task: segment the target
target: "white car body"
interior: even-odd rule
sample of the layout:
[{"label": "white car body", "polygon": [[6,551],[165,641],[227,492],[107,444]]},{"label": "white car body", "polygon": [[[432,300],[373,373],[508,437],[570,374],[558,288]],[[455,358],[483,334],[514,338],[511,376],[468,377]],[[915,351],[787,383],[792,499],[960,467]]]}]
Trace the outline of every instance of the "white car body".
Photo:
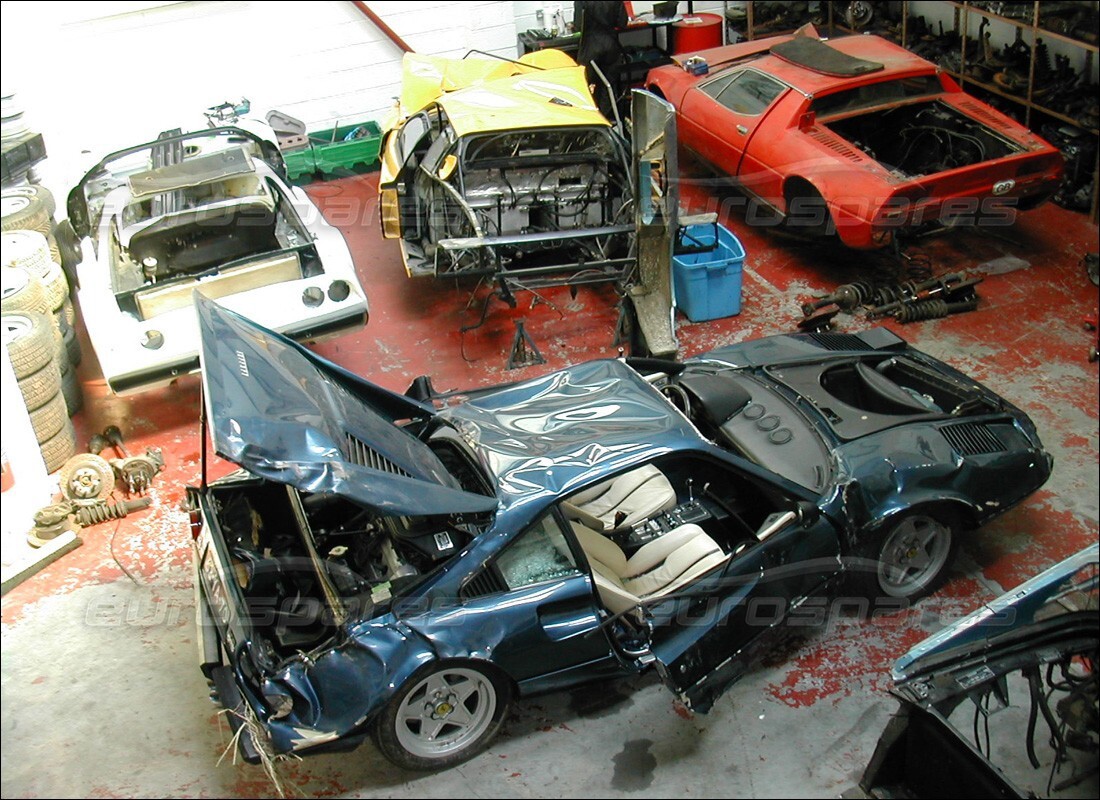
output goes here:
[{"label": "white car body", "polygon": [[173,136],[112,154],[99,163],[70,194],[67,208],[81,247],[81,261],[76,268],[77,296],[88,334],[110,389],[121,394],[152,388],[198,369],[199,334],[192,303],[195,290],[271,329],[298,339],[315,339],[364,325],[368,315],[368,304],[343,235],[327,223],[303,190],[289,186],[283,178],[281,157],[275,145],[241,128],[221,128]]}]

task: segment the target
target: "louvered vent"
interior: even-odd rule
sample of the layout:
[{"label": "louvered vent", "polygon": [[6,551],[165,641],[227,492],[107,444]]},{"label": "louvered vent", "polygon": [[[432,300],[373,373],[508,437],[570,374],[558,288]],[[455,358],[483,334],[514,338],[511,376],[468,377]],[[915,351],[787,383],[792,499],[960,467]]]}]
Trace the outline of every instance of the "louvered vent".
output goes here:
[{"label": "louvered vent", "polygon": [[872,350],[873,348],[857,336],[853,334],[816,332],[808,334],[808,337],[820,347],[833,351],[845,351],[849,350],[864,351]]},{"label": "louvered vent", "polygon": [[461,589],[459,594],[462,598],[467,599],[489,595],[506,591],[507,587],[492,568],[486,568],[469,580]]},{"label": "louvered vent", "polygon": [[812,138],[837,153],[853,161],[859,161],[863,160],[863,156],[857,151],[850,147],[844,142],[824,131],[814,129],[808,132]]},{"label": "louvered vent", "polygon": [[997,435],[983,424],[970,422],[941,427],[941,432],[956,452],[963,456],[995,453],[1005,451],[1005,447]]},{"label": "louvered vent", "polygon": [[346,436],[346,456],[348,460],[359,465],[385,472],[406,477],[410,477],[408,473],[401,469],[376,451],[348,432]]},{"label": "louvered vent", "polygon": [[1013,127],[1003,120],[991,113],[986,108],[979,104],[965,100],[958,102],[958,107],[963,109],[969,114],[983,122],[997,128],[1004,130],[1009,130]]}]

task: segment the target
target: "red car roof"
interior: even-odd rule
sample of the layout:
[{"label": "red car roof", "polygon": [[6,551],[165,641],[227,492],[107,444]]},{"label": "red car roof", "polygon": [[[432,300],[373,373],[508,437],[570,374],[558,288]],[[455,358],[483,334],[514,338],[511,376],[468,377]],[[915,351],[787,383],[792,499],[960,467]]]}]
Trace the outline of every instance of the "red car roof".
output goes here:
[{"label": "red car roof", "polygon": [[[736,60],[741,67],[750,60],[754,67],[785,82],[806,94],[819,94],[857,83],[876,82],[900,75],[918,72],[931,72],[937,69],[934,64],[878,36],[866,35],[854,35],[826,40],[828,45],[846,55],[882,64],[883,69],[853,77],[838,77],[797,65],[767,52],[772,45],[791,40],[794,36],[784,36],[739,43],[678,56],[681,61],[693,55],[702,56],[711,66],[711,72],[703,81],[723,72],[726,64]],[[753,53],[762,53],[758,57],[752,58]]]}]

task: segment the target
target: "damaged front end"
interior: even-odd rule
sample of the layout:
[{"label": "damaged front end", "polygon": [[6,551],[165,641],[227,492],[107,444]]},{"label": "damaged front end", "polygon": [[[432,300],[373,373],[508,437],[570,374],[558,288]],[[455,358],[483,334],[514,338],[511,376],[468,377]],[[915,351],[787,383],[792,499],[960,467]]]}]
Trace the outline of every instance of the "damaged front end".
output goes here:
[{"label": "damaged front end", "polygon": [[895,663],[893,675],[901,706],[884,733],[859,786],[874,797],[967,797],[1096,796],[1098,783],[1100,673],[1096,671],[1100,630],[1098,624],[1099,548],[1094,544],[921,643]]}]

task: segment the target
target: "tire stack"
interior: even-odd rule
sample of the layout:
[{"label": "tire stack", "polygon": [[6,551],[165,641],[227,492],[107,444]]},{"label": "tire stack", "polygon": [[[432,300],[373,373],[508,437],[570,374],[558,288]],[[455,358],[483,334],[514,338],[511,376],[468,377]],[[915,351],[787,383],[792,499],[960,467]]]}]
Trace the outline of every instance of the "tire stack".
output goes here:
[{"label": "tire stack", "polygon": [[[47,210],[53,203],[47,191],[36,187],[25,187],[36,191],[6,190],[2,193],[4,231],[0,236],[0,287],[2,291],[2,309],[0,329],[48,471],[58,470],[75,452],[75,435],[70,417],[82,407],[83,399],[75,368],[82,354],[72,324],[75,318],[67,279],[43,229],[53,224]],[[14,225],[34,226],[21,228]]]},{"label": "tire stack", "polygon": [[[56,328],[49,315],[35,310],[9,310],[9,272],[26,277],[24,272],[4,267],[4,308],[0,320],[0,331],[29,414],[47,471],[52,472],[60,468],[75,452],[75,432],[68,414],[59,364]],[[18,299],[26,299],[37,291],[40,297],[42,289],[40,282],[15,294]]]}]

